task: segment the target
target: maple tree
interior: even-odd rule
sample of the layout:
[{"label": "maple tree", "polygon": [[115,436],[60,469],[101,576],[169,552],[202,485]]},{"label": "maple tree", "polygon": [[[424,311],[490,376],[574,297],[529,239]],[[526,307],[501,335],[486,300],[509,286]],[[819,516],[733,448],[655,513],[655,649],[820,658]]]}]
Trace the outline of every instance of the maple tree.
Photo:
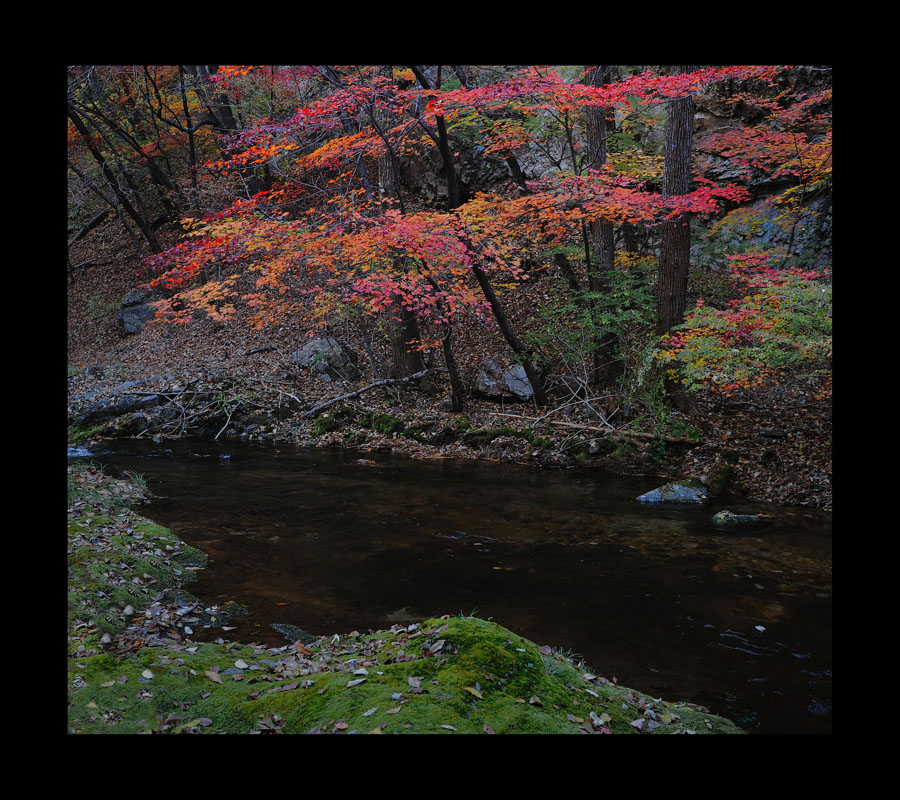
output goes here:
[{"label": "maple tree", "polygon": [[[298,315],[313,327],[348,318],[371,330],[383,319],[395,345],[395,375],[418,373],[424,352],[440,347],[451,378],[453,408],[460,409],[464,392],[453,358],[452,336],[461,325],[475,323],[499,331],[526,371],[539,403],[547,401],[540,361],[547,358],[514,328],[502,299],[545,272],[563,277],[573,311],[585,311],[593,332],[591,380],[606,384],[620,373],[606,368],[621,347],[607,313],[617,265],[616,235],[635,256],[638,231],[645,231],[645,243],[668,231],[689,231],[685,220],[719,216],[752,200],[747,181],[711,181],[697,168],[724,160],[741,180],[761,172],[790,184],[772,203],[792,233],[772,279],[774,288],[786,273],[806,282],[821,276],[787,270],[809,199],[830,182],[830,89],[797,99],[778,79],[787,70],[771,66],[714,67],[618,75],[612,69],[527,67],[498,73],[487,68],[404,66],[110,68],[106,90],[84,88],[102,72],[73,70],[71,143],[77,157],[104,161],[103,145],[121,163],[139,164],[169,215],[182,225],[182,240],[164,250],[152,241],[152,226],[126,193],[112,195],[110,204],[132,216],[155,253],[144,262],[153,273],[148,285],[168,292],[158,308],[165,319],[187,323],[198,310],[221,322],[232,318],[241,302],[252,311],[250,323],[261,327]],[[720,102],[733,108],[752,103],[763,121],[719,130],[695,142],[693,168],[683,169],[677,186],[668,186],[660,153],[638,144],[636,130],[650,128],[655,108],[685,107],[683,126],[692,124],[691,98],[720,86],[740,87]],[[775,332],[773,300],[759,298],[742,314],[719,314],[716,326],[701,324],[702,310],[689,313],[685,331],[665,339],[662,356],[697,385],[705,364],[688,344],[745,330],[752,316],[765,320],[753,330]],[[438,164],[447,195],[423,204],[407,174],[413,161]],[[459,172],[472,159],[506,165],[509,181],[472,192]],[[680,309],[663,304],[672,291],[660,287],[658,335],[682,323],[687,270],[682,244],[678,272]],[[230,201],[210,211],[200,198],[213,185],[237,187]],[[82,122],[89,118],[107,129],[99,139]],[[657,285],[669,274],[664,254]],[[620,259],[625,271],[636,260]]]}]

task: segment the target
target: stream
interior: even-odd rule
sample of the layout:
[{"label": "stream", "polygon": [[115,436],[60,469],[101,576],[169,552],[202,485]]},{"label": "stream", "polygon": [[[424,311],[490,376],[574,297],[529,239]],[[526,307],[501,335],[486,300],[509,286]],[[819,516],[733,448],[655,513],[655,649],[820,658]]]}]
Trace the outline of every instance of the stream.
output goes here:
[{"label": "stream", "polygon": [[[243,604],[251,613],[228,620],[233,630],[210,629],[195,636],[283,646],[288,641],[270,625],[289,623],[317,635],[381,629],[444,614],[470,614],[492,620],[537,643],[580,655],[597,674],[658,698],[699,703],[753,733],[832,733],[832,648],[831,515],[820,511],[770,507],[736,498],[720,498],[704,506],[655,507],[635,502],[635,497],[665,481],[652,478],[610,475],[585,469],[552,471],[507,464],[449,460],[419,461],[347,450],[192,440],[158,443],[130,440],[113,442],[93,459],[113,474],[128,470],[142,474],[155,499],[137,510],[209,555],[209,563],[189,589],[206,605]],[[738,513],[770,513],[773,520],[730,527],[713,524],[711,516],[722,508]]]}]

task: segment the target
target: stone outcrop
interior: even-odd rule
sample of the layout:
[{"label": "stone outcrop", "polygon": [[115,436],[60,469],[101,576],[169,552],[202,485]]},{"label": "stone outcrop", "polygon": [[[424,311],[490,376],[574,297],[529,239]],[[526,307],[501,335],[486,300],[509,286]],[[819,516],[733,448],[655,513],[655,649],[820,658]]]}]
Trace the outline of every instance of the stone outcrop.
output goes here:
[{"label": "stone outcrop", "polygon": [[135,290],[127,293],[122,302],[122,310],[115,316],[121,323],[126,333],[133,334],[138,333],[147,322],[155,317],[156,311],[152,303],[163,298],[159,293],[146,290]]},{"label": "stone outcrop", "polygon": [[291,354],[291,358],[301,367],[309,369],[313,375],[325,381],[342,380],[356,380],[360,374],[356,364],[356,357],[349,349],[343,346],[335,339],[329,336],[313,338],[299,350]]},{"label": "stone outcrop", "polygon": [[484,360],[473,387],[474,394],[492,400],[525,401],[530,400],[533,395],[533,389],[526,375],[524,368],[519,364],[511,364],[505,357],[499,356]]}]

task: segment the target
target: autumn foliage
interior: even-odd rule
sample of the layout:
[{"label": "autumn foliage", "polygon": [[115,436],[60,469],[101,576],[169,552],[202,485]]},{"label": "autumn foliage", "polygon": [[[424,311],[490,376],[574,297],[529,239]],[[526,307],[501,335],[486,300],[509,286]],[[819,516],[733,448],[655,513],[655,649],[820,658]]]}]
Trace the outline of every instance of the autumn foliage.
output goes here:
[{"label": "autumn foliage", "polygon": [[[444,67],[431,68],[426,82],[418,68],[222,66],[189,93],[174,70],[158,72],[156,93],[145,87],[147,105],[159,120],[174,119],[166,134],[131,149],[134,162],[155,159],[184,141],[184,130],[226,101],[241,109],[241,125],[198,128],[194,163],[175,181],[180,241],[145,258],[147,286],[164,289],[161,318],[185,324],[200,312],[225,323],[242,306],[250,310],[250,324],[260,327],[298,316],[312,327],[343,318],[415,317],[419,348],[436,347],[461,325],[505,325],[496,286],[508,291],[555,272],[554,253],[566,252],[582,275],[598,263],[588,236],[594,225],[610,222],[622,236],[638,231],[651,247],[659,225],[670,219],[706,220],[704,231],[752,203],[754,179],[785,187],[760,214],[778,221],[790,244],[779,251],[741,246],[719,254],[716,268],[734,290],[714,308],[701,297],[683,325],[660,342],[660,357],[691,385],[728,393],[778,375],[792,355],[822,367],[830,352],[822,337],[830,334],[830,310],[818,304],[808,327],[801,311],[809,296],[822,297],[828,270],[796,268],[798,235],[810,198],[829,189],[831,169],[830,87],[797,94],[784,79],[788,66],[725,66],[672,75],[646,70],[598,87],[582,82],[581,71],[537,66],[499,73]],[[665,197],[661,189],[662,154],[650,144],[655,112],[673,98],[712,93],[721,109],[753,108],[752,120],[721,126],[697,140],[693,186],[689,193]],[[418,201],[402,171],[414,159],[440,164],[445,176],[473,158],[509,166],[510,180],[461,196],[458,204]],[[600,169],[585,168],[584,116],[588,109],[602,109],[614,127],[607,160]],[[105,103],[127,121],[128,92],[140,92],[135,76],[121,72],[111,83]],[[204,186],[232,186],[233,198],[215,208],[204,207]],[[728,180],[710,179],[711,168],[727,165]],[[85,146],[70,123],[72,149]],[[540,359],[541,354],[523,347],[521,357]],[[521,161],[529,174],[515,180]],[[514,350],[518,340],[503,329]]]}]

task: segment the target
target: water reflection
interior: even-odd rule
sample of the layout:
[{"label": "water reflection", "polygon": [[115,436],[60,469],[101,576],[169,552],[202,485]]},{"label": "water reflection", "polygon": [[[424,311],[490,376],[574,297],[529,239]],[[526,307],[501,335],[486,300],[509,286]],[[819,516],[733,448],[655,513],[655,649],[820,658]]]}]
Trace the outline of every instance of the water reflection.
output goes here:
[{"label": "water reflection", "polygon": [[654,485],[652,479],[626,478],[579,471],[549,472],[508,465],[444,461],[419,462],[366,454],[377,466],[358,465],[359,453],[201,442],[174,443],[163,447],[128,441],[100,459],[107,467],[142,472],[158,499],[144,512],[211,557],[193,590],[207,604],[237,601],[250,607],[250,616],[231,619],[229,637],[275,645],[285,643],[271,623],[293,624],[318,634],[374,629],[446,613],[471,613],[490,618],[535,641],[576,652],[604,676],[665,699],[690,699],[760,732],[831,732],[831,521],[827,514],[782,510],[771,523],[725,529],[710,522],[712,514],[726,507],[741,514],[764,510],[736,500],[700,508],[652,508],[633,500]]}]

